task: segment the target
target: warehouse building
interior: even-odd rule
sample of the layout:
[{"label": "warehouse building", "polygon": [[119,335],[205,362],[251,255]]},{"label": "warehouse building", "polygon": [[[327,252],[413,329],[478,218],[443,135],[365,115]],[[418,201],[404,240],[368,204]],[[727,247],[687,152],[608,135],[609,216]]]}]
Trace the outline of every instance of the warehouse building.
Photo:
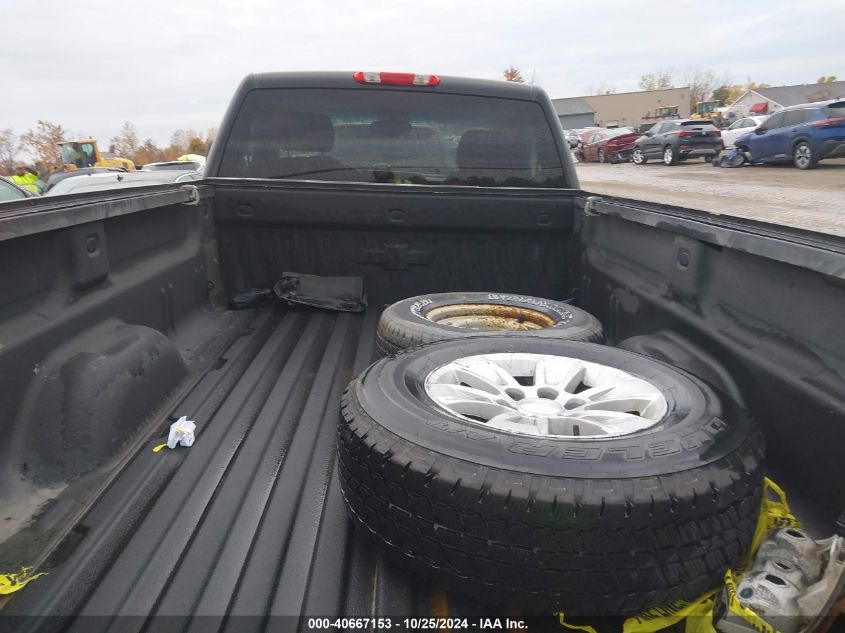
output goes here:
[{"label": "warehouse building", "polygon": [[609,127],[649,127],[656,122],[668,118],[687,118],[690,114],[690,92],[688,87],[587,96],[551,100],[564,129],[572,129],[592,126]]},{"label": "warehouse building", "polygon": [[595,112],[591,106],[587,103],[583,97],[573,97],[575,98],[553,99],[553,104],[563,129],[576,129],[590,127],[594,126],[595,116]]}]

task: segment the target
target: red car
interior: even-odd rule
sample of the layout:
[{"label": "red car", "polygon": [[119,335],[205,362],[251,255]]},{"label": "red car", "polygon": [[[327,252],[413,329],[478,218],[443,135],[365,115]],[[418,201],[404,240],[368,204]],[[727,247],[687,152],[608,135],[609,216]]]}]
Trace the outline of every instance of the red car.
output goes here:
[{"label": "red car", "polygon": [[593,130],[584,141],[580,151],[584,162],[605,162],[616,163],[630,160],[635,141],[643,135],[641,133],[630,128],[622,127],[623,128],[603,129]]}]

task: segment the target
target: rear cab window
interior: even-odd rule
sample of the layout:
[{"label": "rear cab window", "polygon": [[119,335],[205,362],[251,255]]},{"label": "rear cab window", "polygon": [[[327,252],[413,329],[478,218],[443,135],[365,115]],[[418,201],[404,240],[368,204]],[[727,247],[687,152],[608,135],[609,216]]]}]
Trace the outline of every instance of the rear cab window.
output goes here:
[{"label": "rear cab window", "polygon": [[567,188],[567,184],[551,128],[540,104],[529,100],[398,90],[364,90],[333,88],[274,88],[252,90],[246,95],[223,153],[219,176],[236,177],[384,183]]},{"label": "rear cab window", "polygon": [[716,129],[710,120],[691,120],[682,122],[679,124],[685,128],[703,129],[706,130],[712,130]]}]

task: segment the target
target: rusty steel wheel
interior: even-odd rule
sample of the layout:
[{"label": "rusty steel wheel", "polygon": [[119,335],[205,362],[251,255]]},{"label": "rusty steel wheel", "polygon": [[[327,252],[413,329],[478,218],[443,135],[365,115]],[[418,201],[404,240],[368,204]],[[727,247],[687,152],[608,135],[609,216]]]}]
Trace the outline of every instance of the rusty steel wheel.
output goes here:
[{"label": "rusty steel wheel", "polygon": [[595,317],[576,307],[553,300],[514,294],[476,292],[472,293],[440,293],[409,298],[391,305],[382,313],[378,327],[376,345],[380,356],[386,356],[401,349],[443,340],[458,339],[482,335],[495,336],[520,332],[533,337],[594,342],[603,341],[602,326]]},{"label": "rusty steel wheel", "polygon": [[483,331],[496,331],[501,330],[524,331],[535,330],[553,326],[555,322],[553,318],[537,310],[515,306],[500,305],[495,303],[483,304],[462,303],[443,306],[432,309],[426,314],[426,318],[433,322],[448,326]]}]

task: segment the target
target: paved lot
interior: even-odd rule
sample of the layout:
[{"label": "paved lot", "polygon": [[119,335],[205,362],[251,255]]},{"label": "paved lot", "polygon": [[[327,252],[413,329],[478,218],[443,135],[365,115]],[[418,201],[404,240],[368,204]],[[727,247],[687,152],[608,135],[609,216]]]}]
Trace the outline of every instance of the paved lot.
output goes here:
[{"label": "paved lot", "polygon": [[816,170],[801,171],[791,166],[750,166],[734,169],[715,168],[697,158],[670,168],[654,160],[641,167],[628,163],[615,165],[592,163],[580,163],[576,165],[582,188],[588,192],[625,197],[694,208],[712,212],[766,221],[845,236],[845,159],[822,161]]}]

